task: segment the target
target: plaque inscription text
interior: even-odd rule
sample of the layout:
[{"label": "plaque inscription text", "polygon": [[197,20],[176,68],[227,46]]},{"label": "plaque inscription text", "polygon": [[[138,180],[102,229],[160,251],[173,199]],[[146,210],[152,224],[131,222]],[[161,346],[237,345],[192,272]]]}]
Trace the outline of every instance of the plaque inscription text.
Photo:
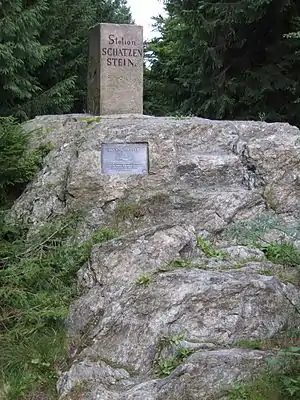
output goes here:
[{"label": "plaque inscription text", "polygon": [[141,174],[143,175],[148,174],[148,143],[103,143],[101,151],[101,165],[103,174],[114,175],[132,175]]}]

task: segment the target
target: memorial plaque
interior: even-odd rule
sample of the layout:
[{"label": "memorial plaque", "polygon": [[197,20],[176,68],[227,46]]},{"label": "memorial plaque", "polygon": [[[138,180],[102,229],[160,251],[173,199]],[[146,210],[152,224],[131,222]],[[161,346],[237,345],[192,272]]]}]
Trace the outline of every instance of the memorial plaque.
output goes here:
[{"label": "memorial plaque", "polygon": [[134,175],[141,174],[143,175],[148,174],[149,166],[148,147],[148,143],[103,143],[101,151],[101,166],[103,174],[114,175]]},{"label": "memorial plaque", "polygon": [[89,48],[88,99],[87,112],[96,115],[131,114],[143,114],[143,27],[131,24],[115,24],[101,23],[90,29]]}]

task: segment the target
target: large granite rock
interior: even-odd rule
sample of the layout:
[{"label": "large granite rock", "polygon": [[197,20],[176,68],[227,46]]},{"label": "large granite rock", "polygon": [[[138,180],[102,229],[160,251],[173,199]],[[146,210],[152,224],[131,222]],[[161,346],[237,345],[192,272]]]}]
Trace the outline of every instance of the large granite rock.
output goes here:
[{"label": "large granite rock", "polygon": [[[273,339],[284,331],[300,327],[299,289],[284,278],[282,271],[265,259],[263,252],[257,249],[223,243],[225,247],[215,254],[207,255],[196,239],[215,235],[236,222],[269,212],[288,219],[298,219],[300,207],[300,149],[298,129],[285,124],[270,124],[259,122],[216,122],[195,118],[179,120],[170,118],[134,117],[106,117],[98,120],[82,115],[37,117],[27,127],[42,127],[44,133],[33,140],[33,145],[51,140],[57,147],[46,157],[44,169],[15,204],[12,216],[31,223],[33,228],[55,215],[78,209],[86,211],[86,218],[79,234],[82,239],[94,230],[108,225],[119,231],[120,237],[93,248],[90,261],[78,274],[82,295],[72,304],[67,324],[71,342],[69,370],[62,371],[57,387],[60,400],[140,400],[171,400],[226,399],[228,389],[265,367],[270,352],[237,348],[241,341]],[[146,176],[110,176],[101,174],[100,165],[101,142],[148,141],[150,150],[150,173]]]},{"label": "large granite rock", "polygon": [[[251,371],[263,367],[270,354],[266,352],[236,349],[236,345],[243,340],[260,340],[274,338],[284,330],[292,329],[299,326],[300,318],[298,306],[300,290],[290,284],[283,284],[275,276],[265,276],[242,269],[236,258],[219,260],[218,270],[210,266],[210,260],[200,254],[195,246],[195,235],[191,227],[175,226],[126,238],[116,239],[94,248],[89,267],[81,271],[80,280],[84,293],[71,307],[68,323],[69,334],[74,344],[71,369],[61,375],[58,387],[62,399],[71,399],[80,384],[85,399],[216,399],[226,397],[226,390],[238,380],[251,376]],[[159,379],[157,374],[168,360],[176,359],[177,351],[187,352],[170,376]],[[173,263],[189,248],[189,264]],[[259,253],[257,264],[262,268],[265,262]],[[232,246],[227,253],[234,252]]]},{"label": "large granite rock", "polygon": [[[104,224],[122,222],[122,230],[129,231],[133,229],[149,227],[163,223],[177,224],[190,223],[198,230],[219,231],[235,220],[249,218],[264,210],[273,210],[280,214],[298,214],[300,209],[299,199],[300,189],[300,155],[299,130],[287,124],[269,124],[261,122],[216,122],[197,118],[185,119],[142,117],[104,117],[99,120],[82,115],[37,117],[28,124],[29,128],[42,127],[44,134],[37,135],[36,144],[51,141],[57,147],[47,156],[45,166],[38,178],[16,204],[13,210],[16,217],[35,224],[41,223],[53,215],[73,209],[83,209],[88,213],[86,231],[100,227]],[[129,141],[148,141],[150,151],[150,174],[146,176],[109,176],[100,174],[100,154],[101,142],[112,142]]]}]

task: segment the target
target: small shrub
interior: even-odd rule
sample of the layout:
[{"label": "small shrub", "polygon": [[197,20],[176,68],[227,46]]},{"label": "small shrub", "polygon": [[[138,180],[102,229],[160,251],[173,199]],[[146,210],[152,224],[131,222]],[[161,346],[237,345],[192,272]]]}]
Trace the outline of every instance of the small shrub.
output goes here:
[{"label": "small shrub", "polygon": [[287,394],[292,399],[300,398],[300,346],[294,346],[286,349],[279,350],[277,357],[271,360],[271,366],[276,370],[281,387],[283,392]]},{"label": "small shrub", "polygon": [[210,257],[221,258],[225,259],[228,258],[228,254],[224,252],[220,251],[213,246],[209,241],[205,239],[200,236],[198,236],[197,239],[197,243],[198,247],[202,250],[206,257]]},{"label": "small shrub", "polygon": [[92,234],[91,238],[81,245],[82,261],[84,262],[86,261],[86,257],[90,254],[93,247],[93,246],[97,244],[106,242],[115,238],[119,235],[118,232],[112,229],[108,228],[101,228]]},{"label": "small shrub", "polygon": [[175,259],[169,263],[170,266],[174,268],[188,268],[192,266],[192,262],[188,260],[184,259]]},{"label": "small shrub", "polygon": [[[181,346],[181,342],[186,338],[183,332],[170,336],[165,336],[160,340],[158,348],[158,355],[156,363],[156,375],[163,377],[169,376],[171,372],[186,360],[194,351],[193,349],[184,347]],[[171,358],[161,358],[161,354],[164,348],[170,348],[170,349],[174,348],[175,352],[175,356]]]},{"label": "small shrub", "polygon": [[295,266],[300,265],[300,253],[295,246],[291,243],[270,243],[272,244],[262,245],[262,249],[266,256],[268,260],[275,264],[280,264],[288,266]]},{"label": "small shrub", "polygon": [[180,363],[174,358],[175,359],[167,359],[159,360],[158,363],[158,368],[157,372],[158,376],[163,377],[169,376],[171,373]]},{"label": "small shrub", "polygon": [[107,227],[103,228],[102,228],[93,233],[91,238],[90,241],[93,245],[100,243],[106,242],[115,238],[118,236],[118,232],[109,228],[105,228]]},{"label": "small shrub", "polygon": [[175,357],[174,358],[166,359],[162,359],[158,360],[157,367],[157,372],[158,376],[163,377],[169,376],[173,370],[177,368],[180,365],[193,353],[193,349],[183,348],[179,348]]},{"label": "small shrub", "polygon": [[278,387],[276,383],[276,379],[270,375],[266,374],[260,376],[253,379],[253,383],[249,385],[245,384],[239,384],[235,386],[233,390],[232,390],[227,394],[226,399],[231,400],[284,400],[278,391]]},{"label": "small shrub", "polygon": [[151,214],[155,211],[156,212],[161,209],[163,205],[166,205],[169,200],[169,194],[162,192],[154,193],[149,198],[141,199],[140,201],[131,203],[129,202],[120,203],[116,206],[114,214],[114,218],[116,223],[118,224],[125,221],[128,221],[132,223],[137,221],[143,217],[147,215]]},{"label": "small shrub", "polygon": [[180,341],[184,340],[185,337],[184,333],[179,333],[179,334],[171,336],[163,337],[162,339],[162,343],[168,345],[172,346],[173,345],[178,346],[180,343]]},{"label": "small shrub", "polygon": [[34,150],[29,150],[29,145],[30,133],[26,132],[20,124],[16,123],[14,119],[9,117],[0,117],[0,206],[5,205],[8,201],[12,201],[20,195],[26,186],[35,176],[41,167],[43,159],[53,147],[51,144],[44,144]]}]

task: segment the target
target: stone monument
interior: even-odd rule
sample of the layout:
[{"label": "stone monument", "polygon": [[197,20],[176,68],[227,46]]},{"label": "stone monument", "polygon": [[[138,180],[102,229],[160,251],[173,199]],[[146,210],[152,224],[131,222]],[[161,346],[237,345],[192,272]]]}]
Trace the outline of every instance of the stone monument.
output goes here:
[{"label": "stone monument", "polygon": [[95,115],[132,114],[143,114],[143,30],[142,26],[127,24],[114,24],[102,23],[91,28],[89,42],[89,60],[88,83],[88,100],[87,109],[88,113]]}]

